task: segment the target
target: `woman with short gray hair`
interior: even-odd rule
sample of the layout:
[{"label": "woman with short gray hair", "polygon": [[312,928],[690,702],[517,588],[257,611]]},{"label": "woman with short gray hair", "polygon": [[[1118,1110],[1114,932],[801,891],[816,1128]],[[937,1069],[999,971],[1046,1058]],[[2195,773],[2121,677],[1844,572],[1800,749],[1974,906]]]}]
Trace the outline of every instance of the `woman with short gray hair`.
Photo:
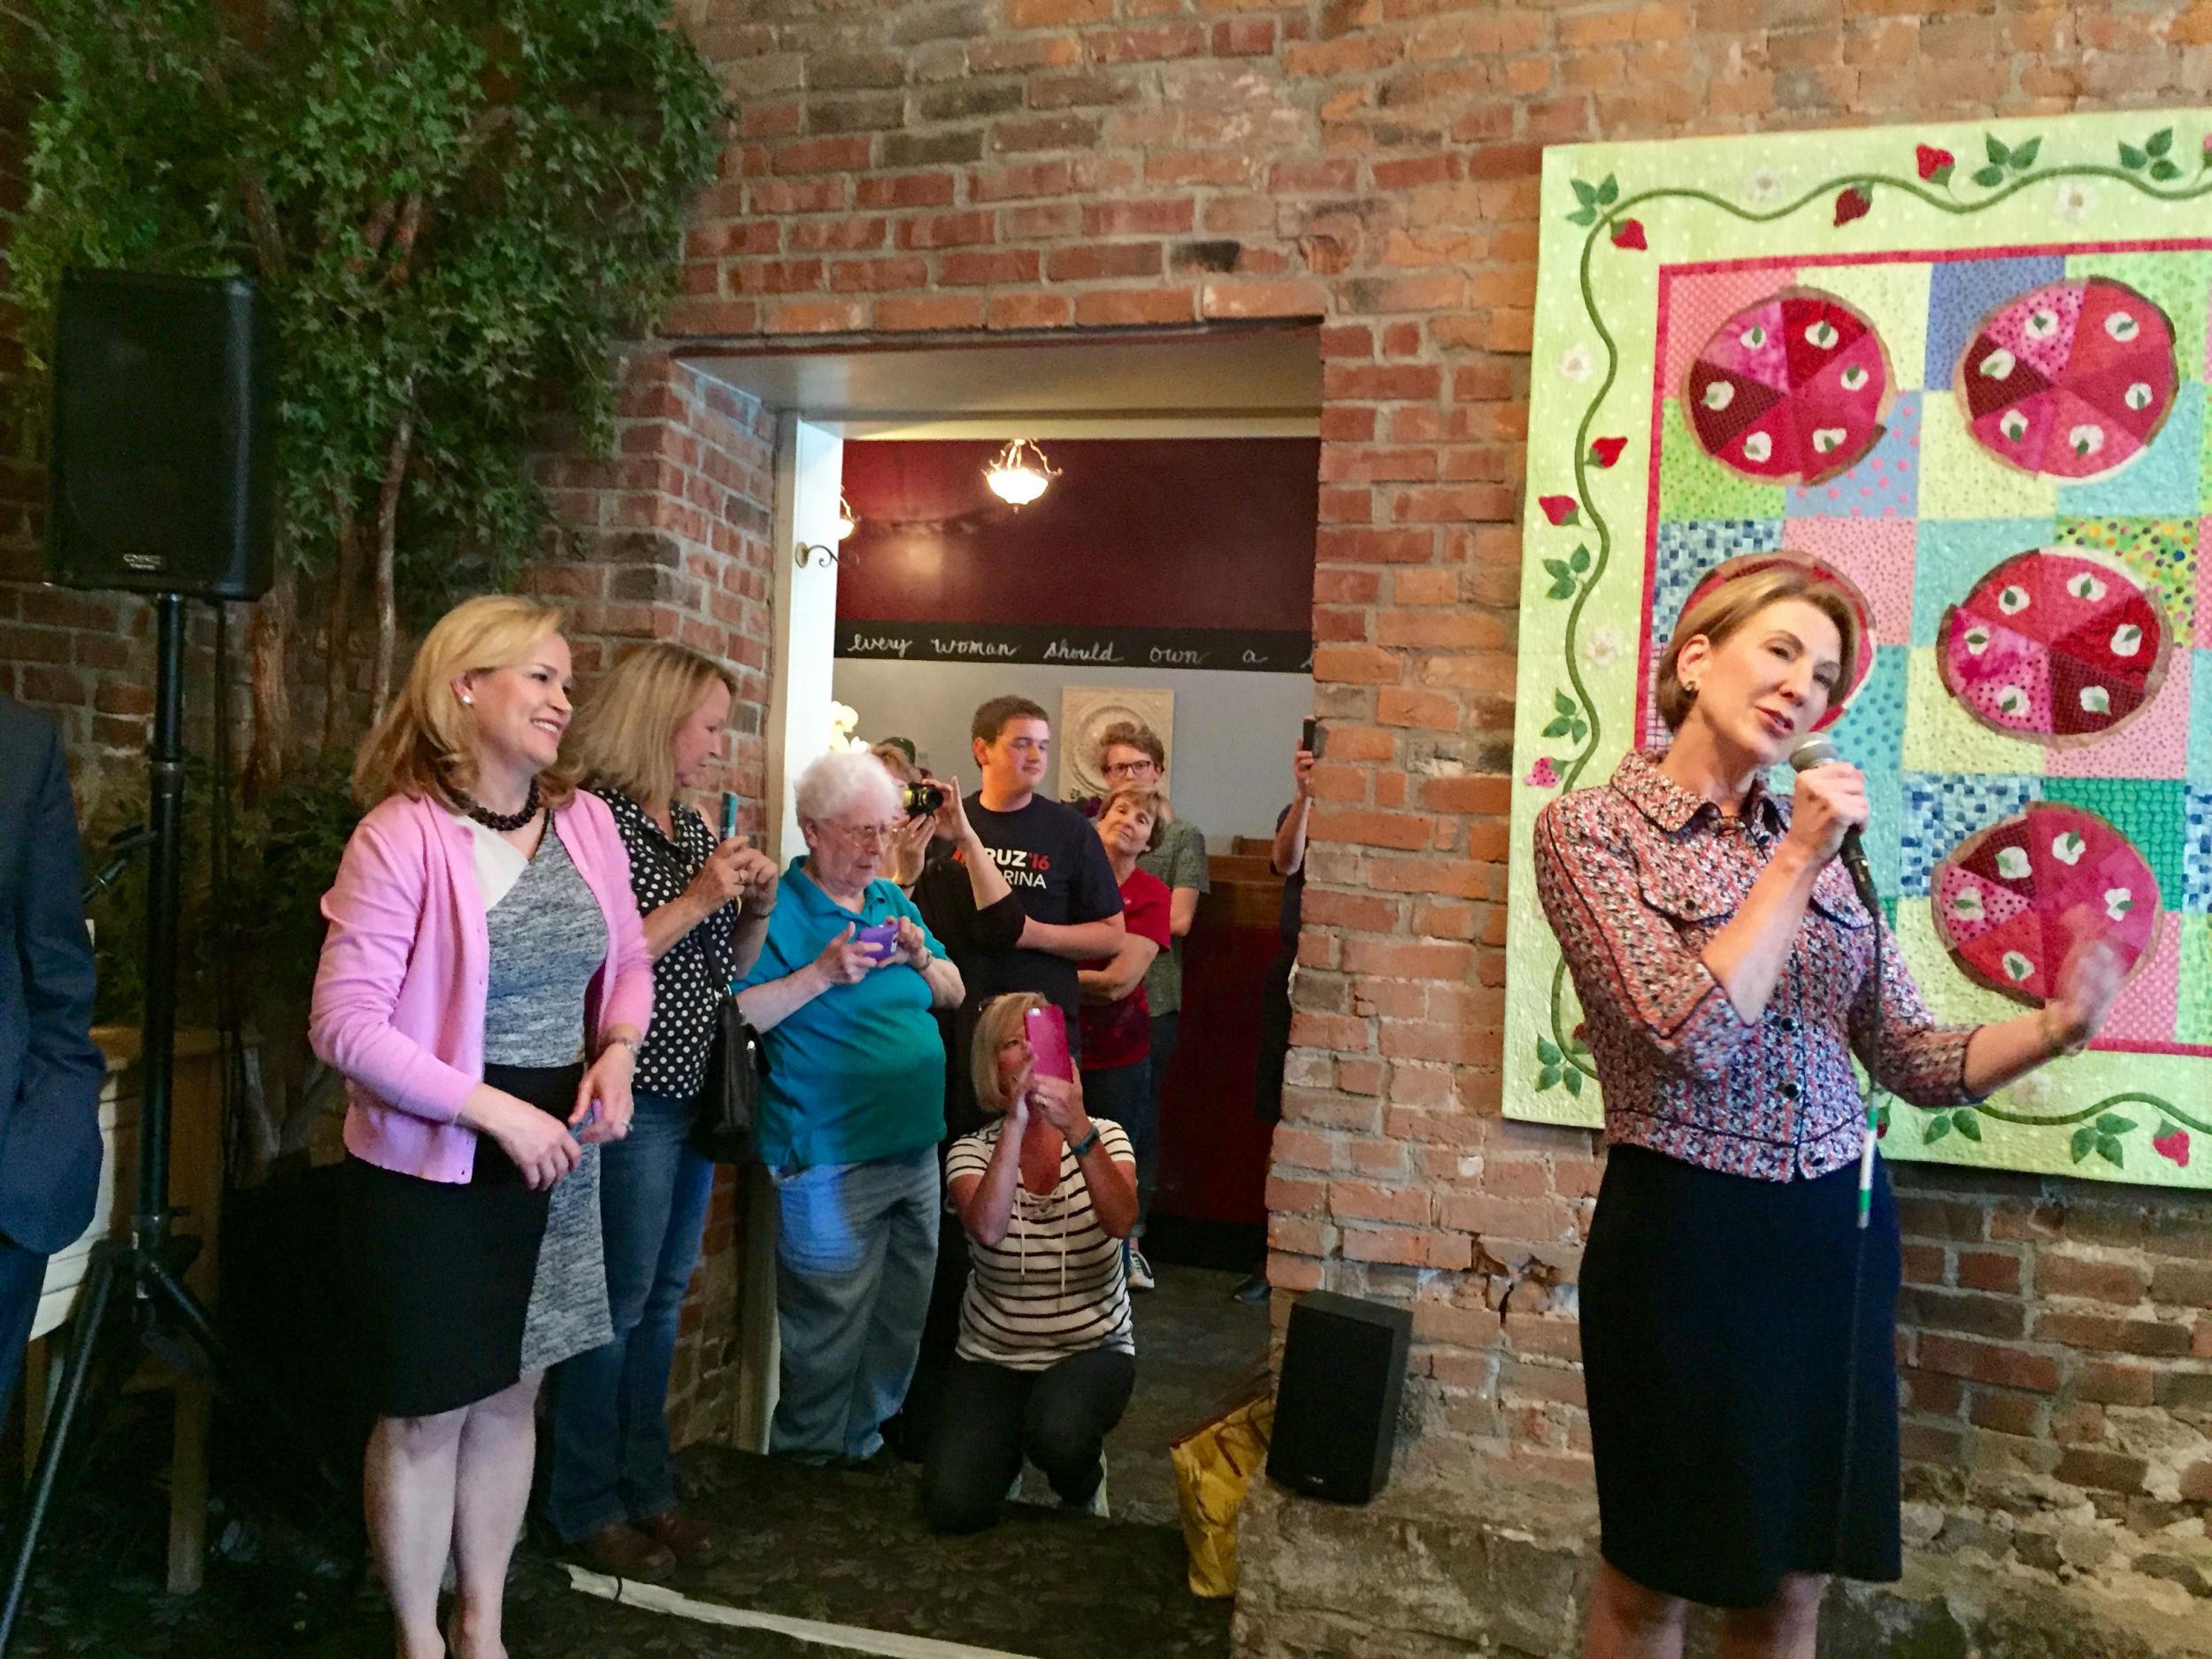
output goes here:
[{"label": "woman with short gray hair", "polygon": [[881,1447],[880,1425],[901,1404],[912,1371],[933,1278],[940,1192],[935,1149],[944,1133],[944,1052],[931,1009],[959,1005],[963,981],[904,893],[879,872],[902,812],[895,785],[872,754],[856,749],[822,756],[803,772],[795,792],[806,853],[790,864],[757,962],[738,985],[740,1007],[764,1038],[771,1068],[757,1132],[760,1155],[777,1189],[780,1224],[777,1265],[781,1379],[770,1450],[814,1462],[865,1459]]}]

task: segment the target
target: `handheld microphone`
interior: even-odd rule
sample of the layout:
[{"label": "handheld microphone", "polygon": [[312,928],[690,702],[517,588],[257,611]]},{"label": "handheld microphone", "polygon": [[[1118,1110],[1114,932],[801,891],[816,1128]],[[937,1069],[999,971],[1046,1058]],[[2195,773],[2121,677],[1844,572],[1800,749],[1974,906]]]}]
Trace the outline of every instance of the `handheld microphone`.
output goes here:
[{"label": "handheld microphone", "polygon": [[[1881,914],[1878,894],[1863,849],[1860,829],[1855,826],[1847,830],[1838,854],[1864,908],[1878,923]],[[1801,773],[1842,758],[1835,743],[1824,733],[1812,733],[1801,739],[1791,749],[1788,761],[1793,772]]]},{"label": "handheld microphone", "polygon": [[[1838,853],[1875,928],[1877,997],[1880,993],[1880,959],[1883,927],[1882,913],[1857,826],[1847,828]],[[1874,1099],[1870,1087],[1867,1099],[1858,1183],[1856,1226],[1863,1233],[1869,1227],[1878,1139]],[[1788,757],[1793,772],[1802,772],[1842,758],[1834,742],[1824,733],[1813,733],[1798,741]],[[1855,1284],[1854,1317],[1856,1313],[1856,1288]]]}]

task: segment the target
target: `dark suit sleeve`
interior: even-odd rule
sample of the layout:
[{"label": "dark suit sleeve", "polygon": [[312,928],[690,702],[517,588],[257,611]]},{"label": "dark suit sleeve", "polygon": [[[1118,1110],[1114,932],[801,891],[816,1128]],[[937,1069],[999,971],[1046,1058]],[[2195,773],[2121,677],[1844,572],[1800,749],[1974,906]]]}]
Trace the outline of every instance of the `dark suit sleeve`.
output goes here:
[{"label": "dark suit sleeve", "polygon": [[[46,725],[42,754],[33,757],[35,784],[29,795],[22,891],[12,896],[20,921],[18,933],[28,1039],[9,1141],[12,1156],[21,1151],[14,1129],[29,1129],[41,1143],[40,1155],[67,1168],[83,1160],[68,1157],[80,1141],[89,1148],[92,1176],[98,1170],[97,1101],[104,1076],[104,1059],[90,1038],[96,973],[81,898],[82,857],[58,733]],[[86,1181],[83,1194],[50,1193],[55,1208],[76,1217],[70,1237],[89,1219],[92,1181]]]}]

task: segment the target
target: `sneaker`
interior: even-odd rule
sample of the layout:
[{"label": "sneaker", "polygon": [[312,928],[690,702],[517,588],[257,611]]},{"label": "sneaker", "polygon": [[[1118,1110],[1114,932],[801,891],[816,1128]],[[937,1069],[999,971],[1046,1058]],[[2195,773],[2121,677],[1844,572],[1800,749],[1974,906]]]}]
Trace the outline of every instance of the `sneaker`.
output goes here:
[{"label": "sneaker", "polygon": [[1100,1459],[1100,1476],[1095,1487],[1087,1499],[1079,1503],[1069,1503],[1066,1507],[1077,1509],[1101,1520],[1110,1518],[1108,1494],[1107,1467],[1105,1455],[1102,1452]]},{"label": "sneaker", "polygon": [[1133,1245],[1126,1253],[1126,1269],[1129,1288],[1134,1292],[1149,1292],[1156,1288],[1156,1278],[1142,1251]]},{"label": "sneaker", "polygon": [[1248,1275],[1231,1293],[1232,1298],[1239,1303],[1252,1304],[1265,1302],[1271,1298],[1271,1286],[1263,1272]]}]

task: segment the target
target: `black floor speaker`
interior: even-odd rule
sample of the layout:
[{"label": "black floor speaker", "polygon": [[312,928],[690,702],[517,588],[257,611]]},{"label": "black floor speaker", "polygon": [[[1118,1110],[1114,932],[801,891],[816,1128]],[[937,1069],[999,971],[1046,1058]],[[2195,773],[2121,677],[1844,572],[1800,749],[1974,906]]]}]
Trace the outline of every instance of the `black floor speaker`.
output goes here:
[{"label": "black floor speaker", "polygon": [[67,586],[250,601],[265,592],[271,583],[271,420],[265,332],[255,288],[242,279],[189,279],[117,272],[72,271],[64,279],[57,322],[50,480],[50,551],[52,579]]},{"label": "black floor speaker", "polygon": [[1313,1292],[1302,1298],[1291,1313],[1278,1392],[1267,1472],[1276,1482],[1302,1494],[1342,1502],[1364,1502],[1387,1482],[1410,1340],[1410,1310],[1327,1292]]}]

